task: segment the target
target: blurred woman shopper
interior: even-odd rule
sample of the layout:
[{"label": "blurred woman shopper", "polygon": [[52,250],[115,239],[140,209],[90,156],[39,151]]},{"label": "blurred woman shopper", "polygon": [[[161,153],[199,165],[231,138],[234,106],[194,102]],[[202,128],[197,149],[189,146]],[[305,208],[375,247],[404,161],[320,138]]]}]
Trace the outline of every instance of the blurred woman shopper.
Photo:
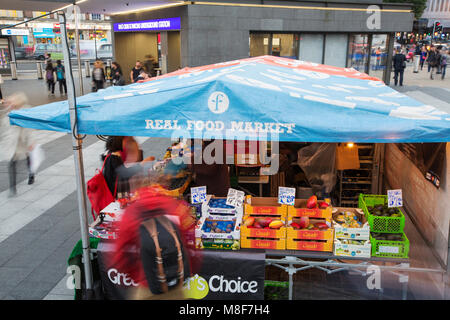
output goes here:
[{"label": "blurred woman shopper", "polygon": [[17,162],[26,158],[28,170],[28,184],[30,185],[34,183],[35,179],[35,174],[31,170],[29,153],[33,150],[33,144],[31,138],[30,129],[24,128],[9,124],[9,117],[6,115],[9,111],[16,110],[23,108],[29,108],[28,100],[25,94],[21,92],[18,92],[6,98],[3,105],[6,106],[5,115],[2,120],[2,126],[6,127],[5,139],[7,143],[5,148],[3,151],[10,160],[9,165],[9,185],[10,189],[9,196],[11,197],[17,194],[16,184],[17,172]]},{"label": "blurred woman shopper", "polygon": [[[198,270],[200,259],[200,252],[188,251],[188,247],[194,249],[194,236],[195,220],[186,202],[169,196],[164,189],[155,184],[150,186],[140,188],[136,190],[137,197],[136,201],[127,207],[119,223],[119,235],[114,244],[114,254],[108,263],[108,268],[114,268],[130,276],[133,282],[128,299],[139,300],[175,300],[189,298],[189,293],[183,289],[184,281]],[[137,250],[137,255],[129,254],[130,250]]]},{"label": "blurred woman shopper", "polygon": [[94,68],[92,72],[93,85],[92,90],[93,88],[93,92],[97,92],[100,89],[104,89],[105,75],[103,63],[103,62],[99,60],[98,60],[94,62]]},{"label": "blurred woman shopper", "polygon": [[51,94],[54,95],[55,85],[55,78],[54,73],[55,75],[55,70],[51,61],[49,62],[48,62],[45,69],[46,73],[46,78],[48,90],[50,92],[51,90]]}]

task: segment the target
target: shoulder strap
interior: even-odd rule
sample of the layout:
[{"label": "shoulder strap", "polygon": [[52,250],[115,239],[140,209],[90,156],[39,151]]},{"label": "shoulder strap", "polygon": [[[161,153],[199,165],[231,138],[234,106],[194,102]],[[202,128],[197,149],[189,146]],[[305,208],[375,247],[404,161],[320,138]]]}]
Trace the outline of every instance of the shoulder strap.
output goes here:
[{"label": "shoulder strap", "polygon": [[111,154],[109,153],[105,158],[104,162],[102,166],[101,172],[103,173],[103,171],[106,161],[109,157]]},{"label": "shoulder strap", "polygon": [[158,280],[160,283],[162,292],[167,294],[168,290],[166,276],[164,272],[163,266],[163,262],[161,254],[161,249],[159,245],[158,234],[156,229],[156,225],[154,219],[149,219],[149,220],[143,223],[153,240],[155,245],[156,253],[156,262],[158,270]]},{"label": "shoulder strap", "polygon": [[178,273],[177,271],[179,283],[178,281],[178,287],[182,287],[183,286],[184,278],[184,266],[182,253],[181,246],[176,233],[171,224],[166,217],[157,217],[156,219],[160,222],[163,227],[171,234],[175,242],[176,248],[177,246],[178,256]]}]

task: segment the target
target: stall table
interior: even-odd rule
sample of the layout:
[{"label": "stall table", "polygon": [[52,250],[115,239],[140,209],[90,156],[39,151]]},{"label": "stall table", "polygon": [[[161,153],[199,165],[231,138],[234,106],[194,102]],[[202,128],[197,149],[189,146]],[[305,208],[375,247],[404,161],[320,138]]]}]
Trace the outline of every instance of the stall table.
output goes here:
[{"label": "stall table", "polygon": [[[406,301],[407,295],[407,291],[409,276],[398,272],[405,271],[411,271],[409,259],[391,258],[383,258],[375,257],[367,258],[355,257],[337,256],[330,252],[303,251],[289,250],[265,250],[266,260],[266,265],[271,265],[281,269],[288,273],[289,277],[289,300],[292,300],[293,292],[293,275],[297,272],[314,268],[321,270],[329,274],[335,273],[340,271],[353,270],[364,276],[371,274],[367,268],[371,265],[377,265],[382,269],[386,269],[399,277],[399,281],[402,285],[402,299]],[[382,287],[379,291],[379,296],[381,299],[383,292]],[[387,266],[388,263],[392,263],[396,266]],[[297,268],[295,265],[301,265]]]}]

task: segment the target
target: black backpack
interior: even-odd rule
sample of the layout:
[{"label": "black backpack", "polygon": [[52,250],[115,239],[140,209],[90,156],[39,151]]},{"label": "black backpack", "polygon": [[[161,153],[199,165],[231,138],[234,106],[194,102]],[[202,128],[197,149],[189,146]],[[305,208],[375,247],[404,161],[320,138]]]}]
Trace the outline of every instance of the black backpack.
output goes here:
[{"label": "black backpack", "polygon": [[180,237],[179,232],[173,223],[165,216],[148,219],[142,224],[140,229],[141,245],[141,259],[150,291],[154,294],[162,294],[174,289],[180,289],[190,274],[189,262],[187,254]]}]

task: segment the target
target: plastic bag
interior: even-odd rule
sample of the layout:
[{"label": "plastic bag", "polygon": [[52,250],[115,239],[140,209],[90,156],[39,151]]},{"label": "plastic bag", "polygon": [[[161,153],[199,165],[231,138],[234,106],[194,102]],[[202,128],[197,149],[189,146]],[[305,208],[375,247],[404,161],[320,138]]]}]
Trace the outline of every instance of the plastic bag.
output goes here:
[{"label": "plastic bag", "polygon": [[30,153],[29,155],[30,157],[30,170],[32,173],[36,173],[39,167],[45,159],[45,155],[43,150],[40,144],[37,144]]},{"label": "plastic bag", "polygon": [[298,158],[297,162],[298,164],[304,172],[309,183],[315,193],[322,193],[320,192],[330,193],[336,183],[336,172],[335,165],[336,143],[314,143],[306,147],[301,148],[298,152]]}]

